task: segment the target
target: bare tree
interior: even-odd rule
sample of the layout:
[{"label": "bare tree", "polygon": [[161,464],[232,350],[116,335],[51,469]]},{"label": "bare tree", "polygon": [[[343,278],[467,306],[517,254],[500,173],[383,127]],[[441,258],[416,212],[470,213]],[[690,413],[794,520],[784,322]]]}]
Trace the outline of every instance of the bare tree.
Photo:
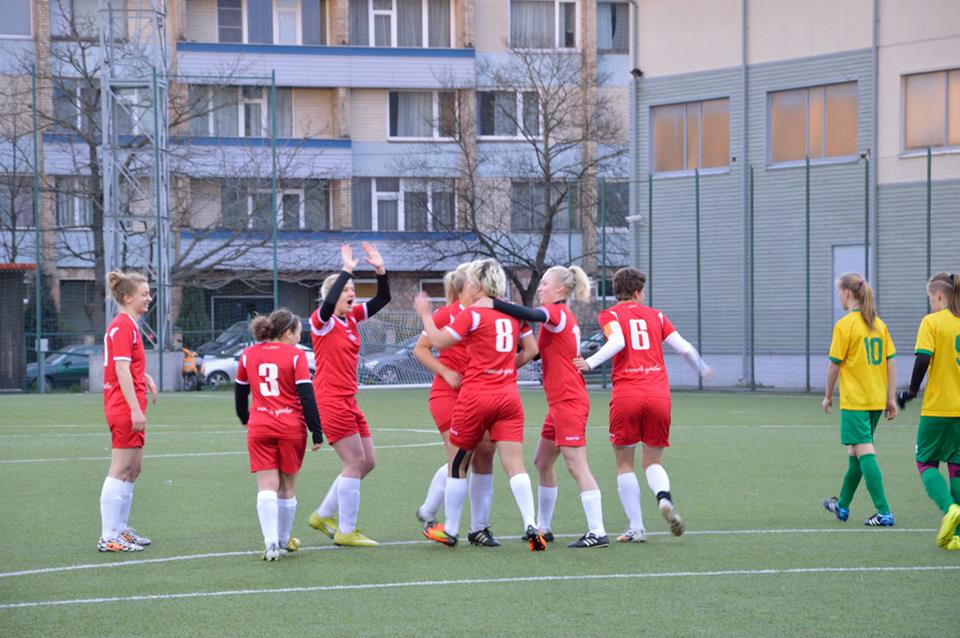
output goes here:
[{"label": "bare tree", "polygon": [[34,169],[31,112],[30,77],[9,77],[6,90],[0,93],[0,113],[4,114],[0,122],[0,261],[15,263],[23,251],[25,239],[33,234],[33,213],[32,202]]}]

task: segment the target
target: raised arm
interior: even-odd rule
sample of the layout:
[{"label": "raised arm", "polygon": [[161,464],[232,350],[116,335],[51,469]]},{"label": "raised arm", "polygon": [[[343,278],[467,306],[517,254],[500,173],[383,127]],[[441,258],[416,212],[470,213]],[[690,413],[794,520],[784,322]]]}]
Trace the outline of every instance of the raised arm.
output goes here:
[{"label": "raised arm", "polygon": [[415,297],[414,307],[417,313],[420,317],[427,337],[433,347],[441,350],[449,347],[455,344],[457,340],[453,335],[446,331],[438,329],[435,325],[432,316],[432,307],[428,297],[422,292]]},{"label": "raised arm", "polygon": [[500,312],[523,321],[534,322],[544,322],[548,321],[548,316],[545,310],[541,308],[531,308],[498,299],[493,299],[493,308]]},{"label": "raised arm", "polygon": [[367,318],[371,317],[377,313],[391,301],[391,297],[388,277],[385,268],[383,259],[378,250],[370,243],[364,242],[362,246],[367,255],[366,260],[370,265],[374,266],[377,279],[377,291],[375,297],[366,303],[367,311]]},{"label": "raised arm", "polygon": [[333,315],[335,311],[336,305],[346,283],[353,277],[352,273],[358,262],[352,255],[352,248],[346,244],[341,244],[341,254],[343,267],[338,277],[323,300],[319,310],[319,318],[322,323],[326,323]]}]

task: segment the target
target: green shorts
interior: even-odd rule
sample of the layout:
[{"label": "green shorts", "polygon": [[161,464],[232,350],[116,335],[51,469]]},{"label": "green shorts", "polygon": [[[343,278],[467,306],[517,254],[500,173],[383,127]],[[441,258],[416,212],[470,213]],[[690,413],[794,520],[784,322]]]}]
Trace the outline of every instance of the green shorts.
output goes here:
[{"label": "green shorts", "polygon": [[840,440],[843,445],[850,445],[874,443],[873,436],[883,410],[848,410],[840,409]]},{"label": "green shorts", "polygon": [[947,417],[921,416],[917,433],[916,458],[917,463],[944,462],[954,464],[960,464],[960,417]]}]

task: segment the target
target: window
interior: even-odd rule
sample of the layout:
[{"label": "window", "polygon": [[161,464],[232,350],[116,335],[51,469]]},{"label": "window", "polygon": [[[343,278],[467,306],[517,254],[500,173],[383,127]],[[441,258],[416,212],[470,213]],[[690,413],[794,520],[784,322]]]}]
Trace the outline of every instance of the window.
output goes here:
[{"label": "window", "polygon": [[[194,136],[253,137],[271,137],[271,124],[269,113],[270,91],[269,87],[252,86],[242,87],[215,87],[200,85],[191,85],[189,90],[190,120],[190,134]],[[292,88],[276,88],[277,128],[277,137],[291,137],[293,117]]]},{"label": "window", "polygon": [[116,135],[148,135],[153,132],[154,122],[152,107],[152,93],[150,87],[115,88],[113,104],[115,128]]},{"label": "window", "polygon": [[625,2],[614,2],[598,1],[597,6],[597,49],[602,52],[625,53],[629,51],[628,39],[629,35],[629,5]]},{"label": "window", "polygon": [[960,147],[960,69],[905,76],[905,149],[910,150],[931,147]]},{"label": "window", "polygon": [[454,138],[456,133],[456,94],[452,92],[407,92],[389,92],[389,136],[396,138]]},{"label": "window", "polygon": [[478,135],[484,137],[540,137],[540,118],[537,92],[495,91],[477,91]]},{"label": "window", "polygon": [[[217,0],[217,10],[219,41],[223,43],[254,43],[296,45],[326,45],[326,5],[325,0]],[[244,25],[246,21],[246,37],[244,37]]]},{"label": "window", "polygon": [[27,175],[15,176],[8,174],[0,179],[0,229],[7,230],[21,228],[33,228],[33,220],[32,177]]},{"label": "window", "polygon": [[452,41],[451,0],[349,0],[349,40],[351,45],[387,47],[450,47]]},{"label": "window", "polygon": [[[101,25],[101,15],[99,7],[99,0],[51,0],[51,28],[53,36],[63,38],[97,39],[100,33]],[[119,37],[124,37],[127,32],[127,13],[125,0],[112,0],[109,13],[104,12],[103,17],[109,16],[112,22],[112,29],[114,34]]]},{"label": "window", "polygon": [[219,34],[219,42],[224,43],[243,43],[243,21],[242,0],[218,0],[217,5],[218,28]]},{"label": "window", "polygon": [[65,228],[74,227],[93,226],[93,204],[90,185],[86,179],[81,177],[58,177],[55,182],[57,226]]},{"label": "window", "polygon": [[443,279],[441,278],[437,279],[432,278],[428,279],[419,279],[419,291],[425,293],[432,302],[446,303],[446,294]]},{"label": "window", "polygon": [[78,132],[87,133],[99,131],[101,118],[100,101],[100,93],[98,87],[87,84],[81,84],[78,80],[66,78],[53,78],[53,105],[55,122],[52,127],[53,132],[60,133],[74,133]]},{"label": "window", "polygon": [[[329,183],[323,180],[309,180],[299,184],[278,186],[276,196],[276,210],[275,217],[278,230],[285,231],[312,230],[328,230],[330,226]],[[245,229],[267,232],[272,230],[273,218],[271,214],[272,192],[268,182],[248,181],[242,180],[236,183],[222,183],[221,188],[221,222],[223,227],[240,230]]]},{"label": "window", "polygon": [[651,107],[652,145],[651,149],[653,173],[665,173],[727,167],[729,163],[729,98]]},{"label": "window", "polygon": [[769,162],[774,163],[803,161],[807,156],[812,160],[857,156],[857,83],[850,82],[792,90],[769,93]]},{"label": "window", "polygon": [[326,32],[326,4],[324,0],[301,0],[302,45],[324,45],[327,43]]},{"label": "window", "polygon": [[553,214],[553,229],[560,232],[580,228],[577,206],[574,206],[574,215],[571,221],[567,202],[568,192],[565,184],[554,184],[549,189],[546,183],[524,182],[513,182],[511,192],[512,208],[511,227],[512,231],[531,232],[543,231],[548,216]]},{"label": "window", "polygon": [[[606,181],[604,184],[604,192],[606,201],[605,212],[605,223],[607,228],[624,228],[628,226],[627,217],[629,214],[629,182],[621,181]],[[599,220],[599,210],[598,212],[598,222]]]},{"label": "window", "polygon": [[32,36],[31,13],[32,0],[5,0],[0,7],[0,37],[28,37]]},{"label": "window", "polygon": [[416,231],[425,232],[455,230],[455,193],[452,179],[408,179],[379,177],[381,178],[354,178],[352,184],[353,228],[377,231]]},{"label": "window", "polygon": [[577,44],[576,2],[561,0],[510,0],[510,41],[513,48],[549,49],[556,48],[575,48]]}]

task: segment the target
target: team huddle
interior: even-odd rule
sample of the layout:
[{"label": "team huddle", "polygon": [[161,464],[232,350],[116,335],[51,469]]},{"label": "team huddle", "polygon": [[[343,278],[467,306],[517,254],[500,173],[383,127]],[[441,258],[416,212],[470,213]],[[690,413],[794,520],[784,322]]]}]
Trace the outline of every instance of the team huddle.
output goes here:
[{"label": "team huddle", "polygon": [[[523,537],[532,551],[544,551],[554,540],[552,515],[558,498],[556,462],[560,456],[578,486],[587,529],[569,548],[608,547],[600,488],[587,463],[585,430],[591,408],[583,373],[613,359],[609,430],[617,473],[617,492],[628,522],[617,542],[644,542],[647,538],[641,507],[641,488],[635,468],[637,444],[641,444],[641,466],[660,513],[676,537],[685,532],[662,460],[670,441],[671,401],[663,348],[665,344],[707,381],[713,371],[662,312],[644,305],[646,276],[634,268],[623,268],[614,275],[613,291],[618,303],[597,315],[607,341],[588,359],[580,357],[580,328],[568,302],[589,300],[591,282],[579,266],[554,266],[545,272],[537,289],[540,307],[530,308],[505,301],[506,275],[500,264],[488,258],[463,264],[444,278],[448,303],[435,311],[422,293],[413,304],[424,327],[413,354],[434,376],[427,406],[445,446],[446,460],[433,475],[416,516],[426,539],[454,548],[460,541],[464,505],[469,501],[468,543],[487,548],[501,545],[490,528],[494,458],[498,455],[520,514]],[[376,296],[358,304],[352,276],[359,262],[348,244],[341,247],[342,271],[323,280],[320,304],[308,319],[317,369],[311,380],[305,355],[299,348],[301,320],[285,308],[250,322],[255,343],[241,354],[235,384],[235,411],[247,430],[250,469],[257,479],[257,511],[264,542],[263,560],[272,561],[301,547],[291,532],[297,509],[296,479],[304,458],[309,430],[314,451],[326,440],[340,458],[341,470],[308,523],[342,546],[377,546],[357,528],[362,480],[376,467],[375,449],[367,421],[357,402],[357,364],[361,345],[358,324],[384,308],[391,300],[384,260],[374,246],[364,242],[365,259],[378,276]],[[876,316],[869,284],[853,273],[838,280],[838,296],[849,313],[834,329],[823,409],[830,411],[835,383],[840,380],[841,442],[849,447],[849,465],[839,496],[823,502],[843,522],[862,478],[878,511],[865,524],[893,526],[872,441],[881,413],[892,419],[917,393],[928,374],[918,434],[917,463],[925,489],[944,514],[936,542],[944,549],[960,548],[960,348],[960,277],[942,272],[927,283],[932,312],[921,323],[911,386],[895,397],[894,346],[882,321]],[[140,551],[151,542],[128,526],[133,487],[142,465],[148,391],[156,401],[156,387],[145,371],[145,355],[136,322],[148,310],[151,299],[147,279],[135,273],[110,273],[109,290],[122,309],[105,334],[104,406],[113,444],[111,464],[100,498],[102,528],[97,548],[104,553]],[[536,502],[524,461],[524,412],[517,385],[517,370],[540,355],[547,409],[533,461],[539,477]],[[940,475],[939,462],[948,463],[949,483]],[[531,324],[541,325],[535,339]]]}]

